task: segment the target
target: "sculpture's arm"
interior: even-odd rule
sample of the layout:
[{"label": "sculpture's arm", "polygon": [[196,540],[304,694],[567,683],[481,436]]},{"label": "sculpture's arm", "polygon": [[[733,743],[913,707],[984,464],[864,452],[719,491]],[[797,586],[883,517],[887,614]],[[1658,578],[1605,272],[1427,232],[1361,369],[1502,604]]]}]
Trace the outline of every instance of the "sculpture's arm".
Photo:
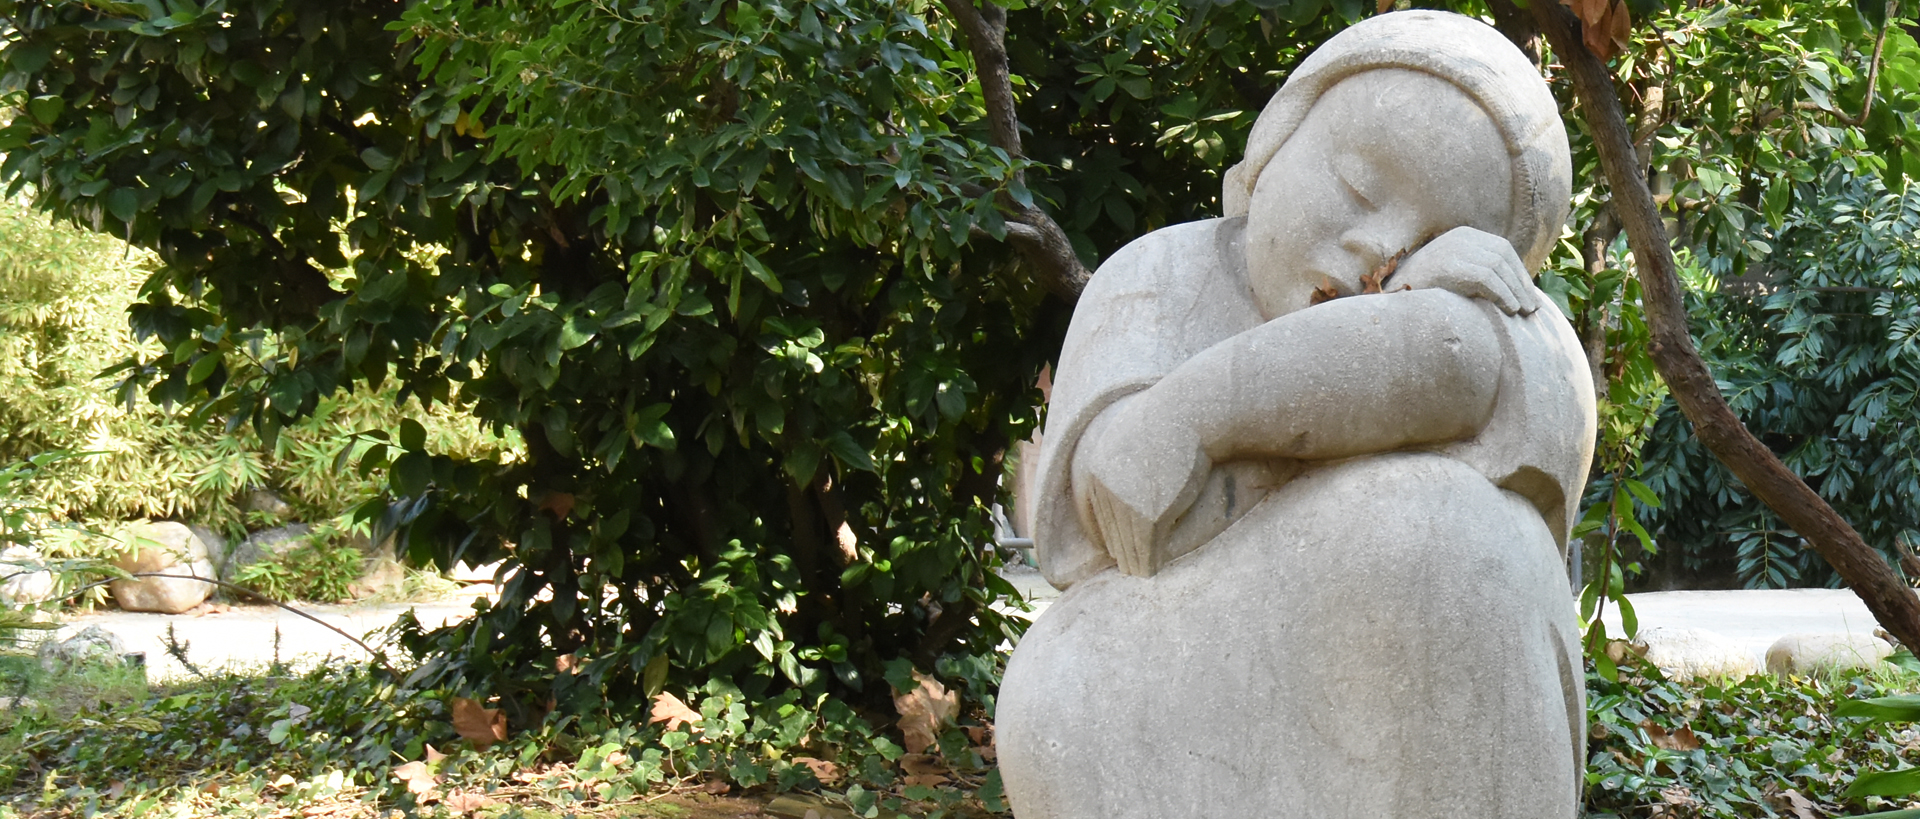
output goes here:
[{"label": "sculpture's arm", "polygon": [[1501,371],[1501,345],[1492,314],[1468,298],[1443,290],[1419,290],[1342,299],[1288,314],[1226,340],[1192,358],[1154,385],[1109,407],[1083,437],[1075,453],[1073,485],[1090,506],[1107,549],[1127,574],[1148,575],[1156,571],[1168,532],[1197,495],[1213,462],[1249,458],[1330,459],[1473,437],[1491,417]]}]

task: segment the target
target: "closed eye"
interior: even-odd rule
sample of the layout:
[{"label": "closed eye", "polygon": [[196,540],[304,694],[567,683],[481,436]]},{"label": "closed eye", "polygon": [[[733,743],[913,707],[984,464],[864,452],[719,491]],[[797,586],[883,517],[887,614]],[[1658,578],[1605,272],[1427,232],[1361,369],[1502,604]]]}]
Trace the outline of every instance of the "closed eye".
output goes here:
[{"label": "closed eye", "polygon": [[1350,154],[1338,154],[1330,163],[1333,175],[1346,190],[1360,205],[1369,210],[1377,210],[1378,206],[1365,190],[1370,176],[1367,172],[1364,161]]}]

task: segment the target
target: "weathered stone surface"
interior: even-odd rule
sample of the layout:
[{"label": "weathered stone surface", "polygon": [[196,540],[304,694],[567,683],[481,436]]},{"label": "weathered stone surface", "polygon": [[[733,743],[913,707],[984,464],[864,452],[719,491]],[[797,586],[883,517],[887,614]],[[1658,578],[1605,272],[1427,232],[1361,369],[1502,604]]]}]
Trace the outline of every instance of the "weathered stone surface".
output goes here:
[{"label": "weathered stone surface", "polygon": [[1889,643],[1869,634],[1845,633],[1799,633],[1783,636],[1768,648],[1766,655],[1767,670],[1777,674],[1802,674],[1811,672],[1871,667],[1891,655],[1894,650]]},{"label": "weathered stone surface", "polygon": [[[115,561],[115,565],[130,573],[164,572],[168,574],[210,578],[215,576],[206,545],[183,524],[172,522],[158,522],[136,525],[130,532],[132,539],[130,549]],[[205,601],[215,588],[212,584],[193,580],[154,577],[112,581],[109,588],[117,604],[124,610],[157,612],[170,614],[184,612]]]},{"label": "weathered stone surface", "polygon": [[121,662],[126,650],[124,642],[115,634],[96,625],[87,627],[70,637],[57,641],[49,641],[42,643],[36,652],[36,657],[42,667],[50,672],[87,663]]},{"label": "weathered stone surface", "polygon": [[1571,183],[1566,137],[1538,70],[1492,28],[1455,14],[1410,12],[1372,17],[1330,40],[1295,71],[1256,123],[1246,162],[1228,176],[1228,217],[1154,231],[1110,257],[1081,296],[1059,361],[1037,475],[1033,534],[1045,576],[1066,592],[1018,645],[1002,684],[996,724],[1000,768],[1020,819],[1172,819],[1225,816],[1464,816],[1563,819],[1576,812],[1584,736],[1584,694],[1563,548],[1592,454],[1595,398],[1576,336],[1529,278],[1560,233]]},{"label": "weathered stone surface", "polygon": [[57,589],[57,580],[51,571],[39,567],[43,565],[43,556],[34,548],[16,543],[0,551],[0,601],[16,606],[38,603],[51,599]]},{"label": "weathered stone surface", "polygon": [[230,544],[224,535],[208,527],[197,524],[188,524],[189,531],[206,547],[209,558],[216,571],[216,577],[226,578],[225,566],[230,557]]},{"label": "weathered stone surface", "polygon": [[284,520],[294,513],[293,508],[273,490],[264,488],[257,488],[246,493],[242,501],[242,506],[245,511],[264,513],[278,520]]},{"label": "weathered stone surface", "polygon": [[304,544],[313,530],[309,524],[296,523],[285,526],[262,530],[249,534],[245,539],[234,545],[227,559],[222,566],[220,579],[231,582],[241,570],[261,561],[285,555]]},{"label": "weathered stone surface", "polygon": [[1670,678],[1682,680],[1731,678],[1738,679],[1758,672],[1761,666],[1753,653],[1725,636],[1705,629],[1656,627],[1640,629],[1634,642],[1643,657],[1658,667]]}]

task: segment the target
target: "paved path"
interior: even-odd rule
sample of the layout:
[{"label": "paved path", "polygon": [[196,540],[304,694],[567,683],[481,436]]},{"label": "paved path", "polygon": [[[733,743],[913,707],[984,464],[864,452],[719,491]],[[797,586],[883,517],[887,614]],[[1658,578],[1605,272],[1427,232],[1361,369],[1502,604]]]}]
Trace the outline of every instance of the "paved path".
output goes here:
[{"label": "paved path", "polygon": [[[152,679],[166,679],[186,673],[164,650],[165,632],[171,625],[178,639],[189,643],[189,658],[205,668],[260,666],[272,660],[275,628],[280,629],[282,658],[319,655],[358,656],[365,653],[337,634],[295,615],[268,606],[235,606],[223,612],[173,616],[107,611],[74,616],[58,634],[62,638],[90,625],[99,625],[120,636],[131,651],[145,651]],[[1719,633],[1761,658],[1772,642],[1787,634],[1805,632],[1872,634],[1877,625],[1859,598],[1846,590],[1804,589],[1757,591],[1679,591],[1630,595],[1642,628],[1662,626],[1704,629]],[[358,636],[391,624],[402,612],[412,608],[424,625],[435,627],[471,614],[472,597],[431,603],[334,605],[300,605],[301,609]],[[1003,575],[1029,598],[1036,619],[1058,595],[1035,570],[1014,570]],[[1620,623],[1617,610],[1605,613],[1610,633],[1619,634]]]},{"label": "paved path", "polygon": [[[1788,590],[1722,591],[1675,591],[1629,595],[1641,628],[1671,627],[1703,629],[1717,633],[1742,646],[1764,665],[1765,650],[1781,637],[1793,633],[1847,633],[1871,636],[1878,625],[1858,595],[1847,589],[1796,589]],[[1619,635],[1621,624],[1617,610],[1604,613],[1609,635]]]},{"label": "paved path", "polygon": [[[187,658],[202,669],[257,668],[273,660],[276,628],[280,634],[279,652],[283,661],[303,656],[309,660],[328,655],[363,658],[366,652],[338,634],[275,606],[233,606],[223,611],[204,609],[180,615],[123,612],[113,609],[68,617],[54,639],[62,639],[95,624],[122,638],[129,652],[145,652],[150,678],[157,681],[186,675],[186,671],[165,649],[167,629],[172,626],[176,639],[188,645]],[[368,632],[386,627],[411,608],[424,626],[436,627],[472,614],[472,598],[426,603],[351,604],[347,605],[295,604],[298,608],[363,639]]]}]

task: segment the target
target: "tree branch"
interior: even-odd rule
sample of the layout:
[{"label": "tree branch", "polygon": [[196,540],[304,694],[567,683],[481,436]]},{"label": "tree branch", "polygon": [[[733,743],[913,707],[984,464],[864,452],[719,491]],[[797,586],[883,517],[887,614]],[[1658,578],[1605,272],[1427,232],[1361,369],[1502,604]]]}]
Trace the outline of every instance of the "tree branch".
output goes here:
[{"label": "tree branch", "polygon": [[[966,35],[985,103],[991,136],[995,144],[1016,160],[1024,158],[1005,45],[1006,9],[989,3],[977,7],[971,0],[942,0],[942,5]],[[1004,193],[997,198],[1001,206],[1012,213],[1020,224],[1009,223],[1009,239],[1029,262],[1039,269],[1041,286],[1070,304],[1076,301],[1092,274],[1082,263],[1065,233],[1050,215],[1036,206],[1020,206]],[[1024,172],[1016,171],[1015,179],[1024,182]]]},{"label": "tree branch", "polygon": [[1749,432],[1727,404],[1690,338],[1672,252],[1644,174],[1640,169],[1610,70],[1584,47],[1572,17],[1555,2],[1530,3],[1543,34],[1571,74],[1612,192],[1611,206],[1626,231],[1642,286],[1644,310],[1651,333],[1650,353],[1657,368],[1701,442],[1761,501],[1773,510],[1815,549],[1864,601],[1879,623],[1906,645],[1920,645],[1920,601],[1878,553],[1816,493]]}]

